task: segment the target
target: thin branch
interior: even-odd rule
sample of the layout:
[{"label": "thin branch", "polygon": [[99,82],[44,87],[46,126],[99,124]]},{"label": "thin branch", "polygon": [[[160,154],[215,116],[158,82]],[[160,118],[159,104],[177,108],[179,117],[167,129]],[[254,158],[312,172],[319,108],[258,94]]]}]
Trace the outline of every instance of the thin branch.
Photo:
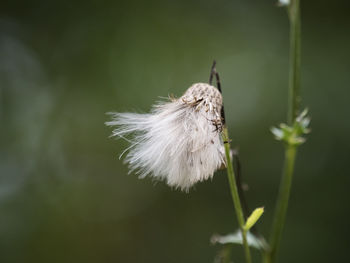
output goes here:
[{"label": "thin branch", "polygon": [[[281,181],[279,191],[272,228],[270,242],[270,249],[264,256],[264,263],[274,263],[277,261],[277,257],[280,245],[288,207],[288,203],[291,189],[295,163],[296,153],[297,155],[297,146],[287,142],[285,152],[285,162]],[[290,61],[289,80],[288,117],[287,115],[289,125],[293,125],[296,120],[298,114],[300,101],[300,76],[301,72],[300,68],[301,38],[301,29],[300,6],[299,0],[291,0],[291,1],[288,7],[288,12],[290,23]]]},{"label": "thin branch", "polygon": [[[228,134],[228,130],[227,126],[224,121],[225,121],[225,116],[223,106],[222,107],[221,117],[224,125],[223,126],[222,137],[224,142],[226,161],[227,172],[234,206],[237,218],[238,223],[242,234],[242,238],[245,255],[246,263],[251,263],[252,261],[250,250],[247,240],[247,233],[244,227],[245,221],[241,204],[240,198],[238,192],[236,180],[232,162],[230,154],[230,140]],[[219,76],[216,70],[216,62],[214,61],[211,71],[209,82],[211,85],[213,76],[215,76],[218,89],[222,93],[221,88]]]}]

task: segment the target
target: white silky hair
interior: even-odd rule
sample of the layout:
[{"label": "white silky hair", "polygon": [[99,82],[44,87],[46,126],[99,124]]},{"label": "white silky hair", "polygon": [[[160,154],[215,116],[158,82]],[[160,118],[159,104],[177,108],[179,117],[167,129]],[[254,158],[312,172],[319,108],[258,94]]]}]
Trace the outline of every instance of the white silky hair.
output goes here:
[{"label": "white silky hair", "polygon": [[153,106],[150,114],[127,113],[112,113],[112,121],[106,122],[107,126],[115,126],[112,136],[125,138],[131,145],[122,153],[127,152],[125,160],[129,165],[130,172],[134,171],[142,178],[148,175],[152,176],[156,179],[165,180],[168,185],[186,191],[196,183],[213,177],[215,171],[225,164],[225,156],[223,142],[220,135],[223,126],[221,117],[222,101],[222,95],[215,87],[204,83],[196,83],[189,88],[182,97],[165,102],[161,102]]}]

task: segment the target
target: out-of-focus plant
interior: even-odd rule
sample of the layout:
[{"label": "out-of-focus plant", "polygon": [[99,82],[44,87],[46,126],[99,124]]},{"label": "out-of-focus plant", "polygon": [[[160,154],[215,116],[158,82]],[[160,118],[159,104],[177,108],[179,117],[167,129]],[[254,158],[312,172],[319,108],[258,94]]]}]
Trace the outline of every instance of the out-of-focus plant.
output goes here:
[{"label": "out-of-focus plant", "polygon": [[284,142],[285,152],[285,160],[275,212],[269,243],[269,249],[264,252],[263,259],[264,263],[273,263],[277,261],[277,256],[280,245],[287,212],[289,198],[292,184],[295,162],[298,146],[305,142],[303,135],[309,133],[309,127],[310,119],[307,115],[307,109],[299,114],[301,100],[300,96],[301,54],[301,27],[300,4],[300,0],[280,0],[280,4],[287,9],[290,25],[290,50],[289,89],[289,96],[287,124],[281,124],[279,128],[272,128],[271,130],[276,139]]},{"label": "out-of-focus plant", "polygon": [[283,228],[285,222],[291,188],[296,156],[298,147],[306,141],[304,135],[310,132],[309,125],[310,119],[307,115],[307,109],[300,113],[300,65],[301,37],[300,0],[280,0],[279,5],[286,8],[288,13],[290,24],[290,58],[288,104],[288,109],[287,124],[281,123],[278,128],[274,127],[270,129],[276,139],[284,143],[285,151],[285,160],[275,212],[270,238],[268,243],[259,235],[254,235],[248,231],[255,223],[261,215],[263,210],[256,209],[248,219],[244,226],[244,218],[238,193],[237,192],[237,183],[234,176],[234,170],[232,166],[229,151],[230,151],[227,127],[223,129],[223,137],[227,144],[225,145],[227,162],[227,170],[238,221],[241,229],[235,233],[224,236],[213,235],[212,240],[213,243],[229,244],[230,243],[243,244],[246,256],[246,262],[251,263],[251,257],[249,251],[249,246],[256,248],[262,251],[264,263],[273,263],[277,261],[277,256],[281,241]]}]

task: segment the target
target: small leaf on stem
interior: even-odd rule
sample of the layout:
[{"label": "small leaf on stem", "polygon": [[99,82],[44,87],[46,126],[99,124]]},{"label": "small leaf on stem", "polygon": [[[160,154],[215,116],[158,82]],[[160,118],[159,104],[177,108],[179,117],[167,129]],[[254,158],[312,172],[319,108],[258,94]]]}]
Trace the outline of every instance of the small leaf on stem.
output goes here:
[{"label": "small leaf on stem", "polygon": [[264,207],[260,207],[262,208],[256,208],[251,214],[248,218],[244,226],[244,230],[247,231],[252,227],[255,225],[255,224],[259,219],[264,212]]},{"label": "small leaf on stem", "polygon": [[[222,236],[220,235],[213,235],[211,239],[211,243],[214,244],[218,243],[221,244],[243,244],[241,231],[239,229],[234,233]],[[267,246],[267,244],[262,240],[261,240],[257,237],[248,231],[247,234],[247,241],[249,246],[261,250],[259,249],[265,250]]]},{"label": "small leaf on stem", "polygon": [[300,145],[306,141],[306,139],[302,136],[309,133],[310,133],[310,129],[308,128],[310,123],[310,118],[307,116],[308,110],[306,109],[297,117],[292,126],[288,126],[288,125],[284,123],[280,124],[279,128],[273,127],[272,126],[271,131],[277,140],[285,141],[288,145],[292,145],[296,146]]},{"label": "small leaf on stem", "polygon": [[279,0],[278,3],[279,6],[288,6],[290,4],[290,0]]}]

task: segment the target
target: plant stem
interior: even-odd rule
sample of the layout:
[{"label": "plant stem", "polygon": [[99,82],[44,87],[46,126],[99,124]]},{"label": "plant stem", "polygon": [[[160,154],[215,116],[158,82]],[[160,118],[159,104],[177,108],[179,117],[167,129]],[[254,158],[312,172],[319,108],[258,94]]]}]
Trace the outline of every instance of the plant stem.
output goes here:
[{"label": "plant stem", "polygon": [[244,229],[245,220],[244,219],[243,212],[238,192],[234,171],[230,154],[230,141],[229,139],[227,126],[225,125],[223,129],[222,136],[223,139],[225,143],[225,153],[226,159],[227,171],[231,193],[237,218],[238,223],[241,231],[243,243],[243,245],[245,253],[246,263],[250,263],[253,261],[252,260],[249,247],[247,240],[247,234],[245,230]]},{"label": "plant stem", "polygon": [[300,4],[299,0],[291,0],[290,6],[288,7],[288,11],[290,23],[290,56],[289,79],[289,91],[288,98],[289,96],[288,119],[288,124],[292,125],[294,121],[298,114],[298,110],[300,102],[300,80],[301,46],[301,27],[300,8]]},{"label": "plant stem", "polygon": [[265,256],[264,261],[266,263],[271,263],[276,262],[278,252],[281,240],[283,228],[284,227],[288,204],[292,182],[295,161],[297,150],[297,146],[291,145],[287,145],[285,152],[285,162],[284,166],[283,177],[280,186],[278,199],[275,213],[273,226],[271,236],[270,245],[270,249]]},{"label": "plant stem", "polygon": [[[290,23],[290,65],[289,74],[288,115],[287,117],[289,125],[293,125],[297,116],[299,108],[300,100],[299,94],[300,90],[300,65],[301,43],[301,30],[300,7],[300,0],[291,0],[290,4],[288,8],[288,12]],[[285,155],[285,161],[284,168],[279,190],[279,194],[275,211],[275,212],[270,241],[270,250],[264,254],[264,263],[275,263],[277,259],[277,256],[281,240],[283,229],[285,222],[293,175],[295,160],[297,152],[297,146],[289,144],[286,144]]]}]

